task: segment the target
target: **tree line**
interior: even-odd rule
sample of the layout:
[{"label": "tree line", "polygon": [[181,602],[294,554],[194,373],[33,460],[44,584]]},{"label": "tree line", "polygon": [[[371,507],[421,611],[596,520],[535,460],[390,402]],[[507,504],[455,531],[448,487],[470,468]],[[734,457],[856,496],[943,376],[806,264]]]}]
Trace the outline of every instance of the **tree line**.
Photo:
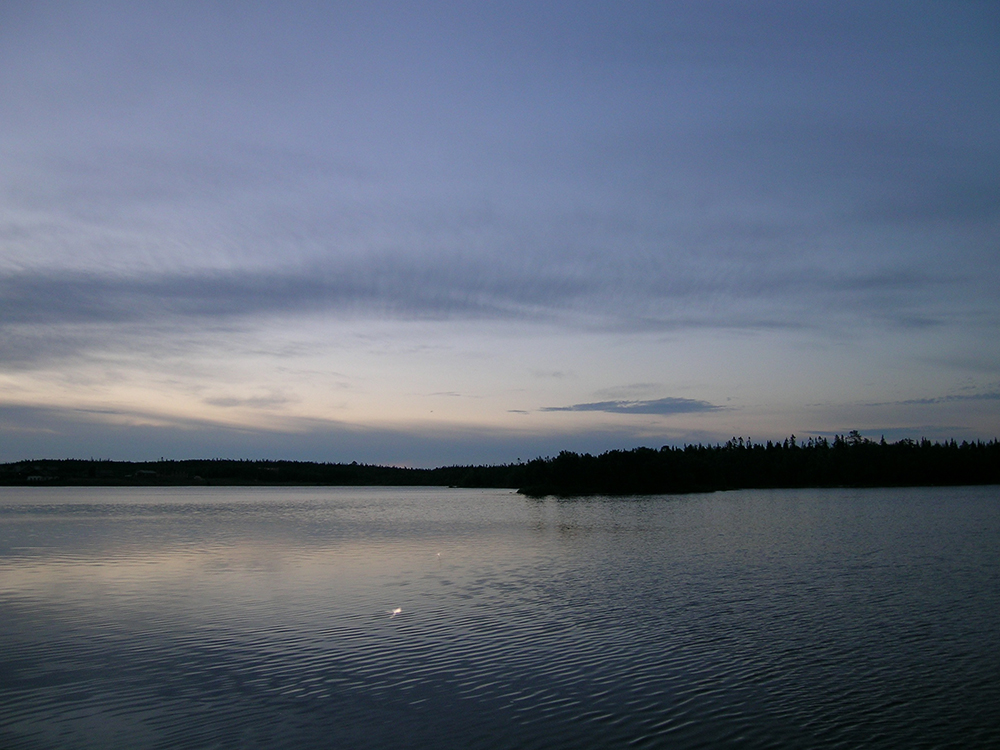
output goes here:
[{"label": "tree line", "polygon": [[614,450],[597,455],[564,451],[555,456],[508,464],[421,469],[363,464],[228,459],[137,462],[68,459],[23,461],[0,466],[0,485],[202,485],[447,486],[470,488],[513,488],[528,496],[635,495],[683,493],[758,488],[911,486],[1000,484],[1000,441],[932,442],[928,440],[872,441],[853,431],[845,436],[811,438],[800,442],[794,436],[779,442],[758,443],[735,437],[724,444]]},{"label": "tree line", "polygon": [[564,452],[553,458],[536,459],[525,465],[518,491],[528,495],[618,495],[680,493],[757,488],[915,486],[986,484],[1000,483],[1000,442],[936,442],[906,439],[893,443],[871,441],[854,430],[845,437],[838,435],[832,440],[822,437],[799,442],[793,436],[780,442],[757,443],[738,437],[719,445],[689,445],[679,448],[614,450],[596,456]]}]

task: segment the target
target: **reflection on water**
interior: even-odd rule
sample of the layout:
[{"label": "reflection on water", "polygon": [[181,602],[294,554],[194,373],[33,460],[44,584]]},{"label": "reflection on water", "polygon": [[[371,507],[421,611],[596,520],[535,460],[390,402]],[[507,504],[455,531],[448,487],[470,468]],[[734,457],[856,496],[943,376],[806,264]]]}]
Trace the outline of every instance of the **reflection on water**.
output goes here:
[{"label": "reflection on water", "polygon": [[7,748],[640,747],[1000,746],[1000,487],[989,488],[748,492],[625,500],[530,501],[505,491],[362,488],[3,489],[0,495],[0,746]]}]

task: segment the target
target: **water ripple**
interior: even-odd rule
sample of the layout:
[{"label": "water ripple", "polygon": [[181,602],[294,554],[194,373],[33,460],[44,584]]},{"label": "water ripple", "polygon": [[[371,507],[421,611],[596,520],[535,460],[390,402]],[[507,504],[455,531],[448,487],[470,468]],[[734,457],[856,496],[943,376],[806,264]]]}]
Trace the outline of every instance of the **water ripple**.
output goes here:
[{"label": "water ripple", "polygon": [[502,492],[423,490],[236,490],[217,491],[11,493],[0,501],[0,745],[9,748],[498,747],[985,747],[1000,746],[1000,645],[994,616],[1000,609],[1000,503],[997,489],[740,493],[642,500],[530,501]]}]

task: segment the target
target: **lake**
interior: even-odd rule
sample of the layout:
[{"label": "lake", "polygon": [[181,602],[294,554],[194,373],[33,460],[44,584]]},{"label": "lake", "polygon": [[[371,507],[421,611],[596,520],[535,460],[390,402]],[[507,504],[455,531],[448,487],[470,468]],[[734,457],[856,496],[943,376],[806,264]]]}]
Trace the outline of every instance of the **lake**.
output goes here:
[{"label": "lake", "polygon": [[958,488],[779,490],[618,499],[530,500],[508,491],[426,488],[0,488],[0,748],[247,748],[1000,747],[1000,486]]}]

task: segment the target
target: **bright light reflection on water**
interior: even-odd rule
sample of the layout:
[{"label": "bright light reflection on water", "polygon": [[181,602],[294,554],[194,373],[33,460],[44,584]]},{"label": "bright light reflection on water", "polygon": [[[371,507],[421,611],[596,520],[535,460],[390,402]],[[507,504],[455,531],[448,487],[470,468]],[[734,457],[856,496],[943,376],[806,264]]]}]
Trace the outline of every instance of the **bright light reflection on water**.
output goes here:
[{"label": "bright light reflection on water", "polygon": [[0,746],[7,748],[620,747],[941,747],[1000,746],[1000,487],[748,492],[638,499],[528,500],[506,491],[373,488],[0,489]]}]

